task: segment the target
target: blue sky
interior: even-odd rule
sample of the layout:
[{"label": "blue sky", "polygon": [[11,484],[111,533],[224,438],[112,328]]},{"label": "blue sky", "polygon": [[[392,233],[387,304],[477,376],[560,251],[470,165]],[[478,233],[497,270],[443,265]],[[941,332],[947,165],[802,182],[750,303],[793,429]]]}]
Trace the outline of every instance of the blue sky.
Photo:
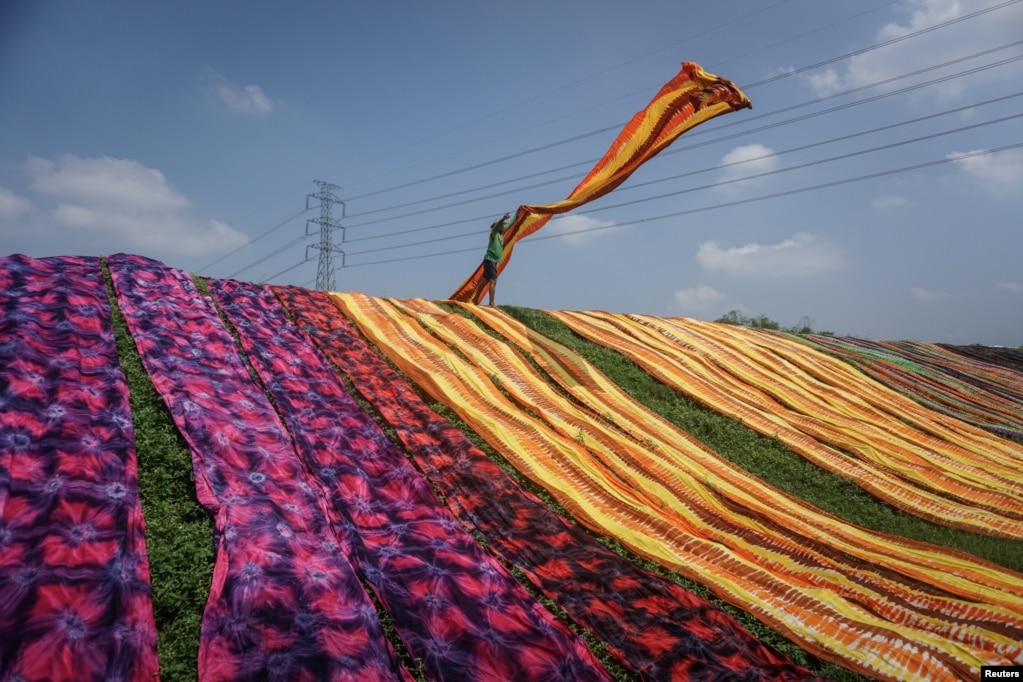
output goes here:
[{"label": "blue sky", "polygon": [[481,261],[490,220],[518,206],[562,200],[602,154],[621,128],[687,60],[739,84],[755,108],[727,114],[689,132],[617,190],[521,242],[500,281],[498,303],[557,309],[596,309],[715,319],[733,309],[791,326],[808,316],[816,329],[869,338],[1023,346],[1023,127],[1023,1],[907,0],[851,3],[815,0],[725,0],[708,3],[577,1],[343,3],[54,1],[0,3],[0,252],[34,256],[138,253],[202,275],[314,286],[319,235],[306,236],[307,220],[321,217],[314,179],[338,185],[337,221],[336,288],[384,296],[446,298]]}]

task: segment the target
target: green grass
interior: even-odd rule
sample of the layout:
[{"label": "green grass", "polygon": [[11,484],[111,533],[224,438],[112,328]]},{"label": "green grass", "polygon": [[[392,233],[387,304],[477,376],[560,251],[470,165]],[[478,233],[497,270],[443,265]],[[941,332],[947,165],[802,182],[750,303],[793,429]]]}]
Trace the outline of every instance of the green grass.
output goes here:
[{"label": "green grass", "polygon": [[158,635],[157,645],[162,679],[166,681],[196,680],[201,616],[210,591],[214,558],[212,520],[196,498],[189,448],[174,425],[170,414],[146,371],[114,298],[108,271],[103,265],[112,306],[113,322],[120,363],[128,383],[138,459],[140,498],[146,525],[146,547],[150,565],[154,614]]}]

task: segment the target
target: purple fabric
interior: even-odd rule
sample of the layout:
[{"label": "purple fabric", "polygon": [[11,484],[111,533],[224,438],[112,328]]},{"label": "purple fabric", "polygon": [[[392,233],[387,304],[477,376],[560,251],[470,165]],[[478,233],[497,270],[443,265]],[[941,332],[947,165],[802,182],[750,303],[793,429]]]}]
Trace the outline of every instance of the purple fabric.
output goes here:
[{"label": "purple fabric", "polygon": [[384,637],[378,617],[348,558],[351,549],[329,524],[322,497],[310,481],[273,407],[254,381],[232,337],[220,321],[212,304],[198,293],[187,274],[146,258],[118,254],[108,259],[120,306],[146,368],[191,449],[198,498],[215,519],[216,560],[210,596],[202,620],[199,659],[200,680],[410,680]]},{"label": "purple fabric", "polygon": [[429,484],[346,391],[339,376],[306,336],[289,320],[269,288],[231,281],[212,281],[210,287],[238,335],[244,349],[275,402],[308,468],[317,475],[342,519],[361,570],[392,617],[400,637],[431,679],[459,681],[478,680],[604,680],[609,676],[582,641],[538,603],[494,558],[484,551],[437,498]]},{"label": "purple fabric", "polygon": [[144,525],[138,495],[136,453],[125,379],[120,368],[99,258],[31,258],[15,255],[0,259],[0,680],[151,680],[158,671],[148,563],[144,541]]}]

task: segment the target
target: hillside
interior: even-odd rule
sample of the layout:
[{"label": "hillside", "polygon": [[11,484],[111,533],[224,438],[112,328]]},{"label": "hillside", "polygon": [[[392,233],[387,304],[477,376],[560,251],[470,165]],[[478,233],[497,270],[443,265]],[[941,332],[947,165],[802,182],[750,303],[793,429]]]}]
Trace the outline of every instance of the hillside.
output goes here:
[{"label": "hillside", "polygon": [[148,259],[120,254],[106,258],[0,258],[0,678],[112,678],[211,679],[735,679],[754,674],[771,679],[977,679],[981,665],[1023,665],[1023,381],[1018,350],[782,333],[657,316],[483,307],[198,279]]}]

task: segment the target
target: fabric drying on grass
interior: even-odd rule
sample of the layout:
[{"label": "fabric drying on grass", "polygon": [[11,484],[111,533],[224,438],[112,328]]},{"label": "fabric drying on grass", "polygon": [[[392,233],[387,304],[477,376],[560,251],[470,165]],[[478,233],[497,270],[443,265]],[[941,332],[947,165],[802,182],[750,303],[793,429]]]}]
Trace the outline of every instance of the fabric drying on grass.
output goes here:
[{"label": "fabric drying on grass", "polygon": [[785,420],[806,434],[896,475],[904,482],[903,495],[914,489],[965,506],[966,523],[954,517],[951,525],[964,526],[975,519],[993,519],[991,533],[1013,538],[1023,537],[1023,446],[956,419],[929,409],[875,381],[834,358],[815,351],[785,335],[701,321],[631,315],[627,318],[647,327],[678,345],[695,347],[698,352],[714,358],[717,364],[784,407]]},{"label": "fabric drying on grass", "polygon": [[642,569],[602,546],[580,527],[570,523],[516,483],[457,429],[430,409],[387,363],[371,350],[351,324],[337,310],[326,293],[275,287],[275,292],[329,359],[349,377],[362,396],[374,405],[463,524],[483,534],[489,548],[507,562],[522,570],[536,587],[607,644],[621,663],[649,680],[732,680],[756,678],[780,680],[813,679],[812,675],[758,642],[721,609],[667,580]]},{"label": "fabric drying on grass", "polygon": [[411,680],[386,639],[373,604],[348,559],[352,551],[345,538],[331,528],[323,508],[324,501],[310,482],[283,425],[260,387],[254,382],[232,336],[223,326],[211,301],[200,295],[187,274],[142,257],[119,254],[107,259],[120,306],[146,369],[191,450],[197,497],[215,520],[215,563],[210,594],[202,619],[198,666],[199,680]]},{"label": "fabric drying on grass", "polygon": [[618,420],[617,408],[599,419],[565,400],[516,353],[458,316],[432,315],[422,309],[425,302],[385,301],[357,294],[331,294],[338,306],[401,370],[451,408],[522,473],[546,489],[585,526],[617,538],[635,552],[707,585],[715,594],[748,611],[811,652],[880,679],[959,679],[977,675],[980,665],[1023,660],[1023,576],[956,551],[852,527],[772,489],[690,440],[678,445],[663,437],[655,444],[624,435],[608,422]]},{"label": "fabric drying on grass", "polygon": [[858,369],[876,380],[912,398],[929,409],[951,416],[999,435],[1023,440],[1023,370],[1014,370],[977,358],[962,355],[937,345],[920,342],[886,342],[821,335],[807,335],[792,337],[834,357],[854,364]]},{"label": "fabric drying on grass", "polygon": [[606,671],[578,636],[551,615],[494,557],[488,555],[439,500],[430,485],[347,392],[340,377],[305,334],[291,322],[269,288],[233,281],[214,280],[209,285],[295,440],[298,451],[337,512],[357,558],[357,565],[393,621],[394,626],[412,657],[419,660],[428,679],[457,681],[514,680],[610,680]]},{"label": "fabric drying on grass", "polygon": [[[669,386],[722,413],[740,417],[751,429],[780,441],[820,467],[847,478],[884,501],[932,522],[1009,538],[1023,538],[1023,477],[1016,470],[1020,447],[962,423],[947,426],[940,432],[951,440],[932,437],[936,419],[953,421],[931,412],[921,417],[918,404],[869,380],[846,365],[798,344],[793,358],[781,359],[779,349],[760,347],[747,337],[757,332],[727,325],[595,312],[550,312],[582,336],[621,352]],[[783,337],[759,333],[758,340],[779,345]],[[929,422],[927,430],[903,423],[913,418]],[[954,426],[972,429],[971,435],[950,435]],[[827,383],[805,371],[810,364]],[[746,332],[747,336],[729,343],[728,337]]]},{"label": "fabric drying on grass", "polygon": [[1023,349],[1019,348],[971,345],[938,344],[939,346],[960,356],[982,361],[988,364],[1012,370],[1017,373],[1023,373]]},{"label": "fabric drying on grass", "polygon": [[99,258],[68,257],[37,259],[14,255],[0,259],[0,680],[150,680],[159,673],[143,519],[138,494],[136,451],[125,378],[119,364],[106,288]]}]

